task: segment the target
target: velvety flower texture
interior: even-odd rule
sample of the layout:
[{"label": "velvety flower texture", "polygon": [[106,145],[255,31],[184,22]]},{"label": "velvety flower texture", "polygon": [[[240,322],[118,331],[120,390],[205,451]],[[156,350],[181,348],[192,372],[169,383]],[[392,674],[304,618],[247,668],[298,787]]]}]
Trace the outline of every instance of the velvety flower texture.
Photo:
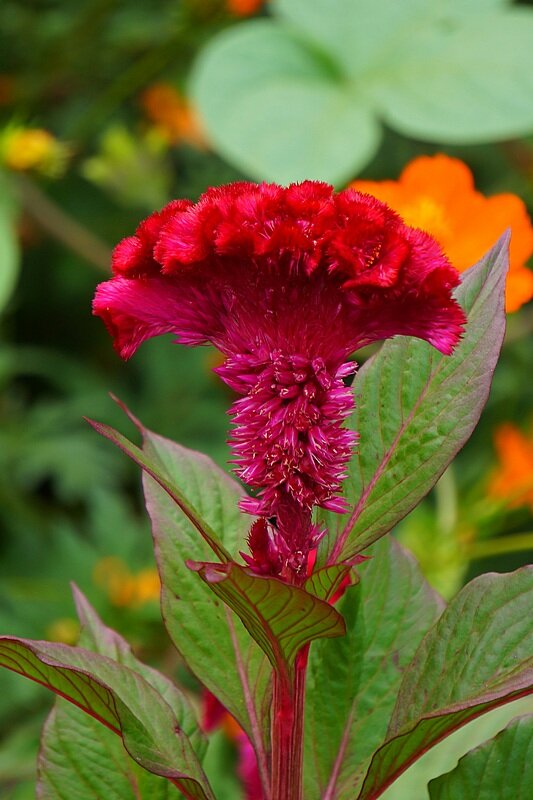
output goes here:
[{"label": "velvety flower texture", "polygon": [[450,294],[460,279],[432,237],[408,226],[381,201],[351,189],[335,194],[327,184],[309,181],[284,188],[274,184],[237,183],[207,191],[196,204],[179,199],[142,222],[134,235],[119,243],[113,255],[114,278],[98,286],[93,310],[106,324],[122,357],[129,358],[146,338],[170,332],[185,345],[214,344],[226,358],[217,373],[239,396],[231,410],[234,426],[231,442],[237,473],[256,493],[241,503],[244,510],[259,517],[250,532],[248,564],[258,572],[294,579],[305,574],[309,551],[315,548],[321,533],[310,521],[314,505],[342,513],[346,508],[340,489],[357,436],[342,425],[354,406],[353,394],[346,384],[355,367],[348,357],[362,345],[399,334],[421,337],[446,354],[451,353],[463,330],[464,314]]}]

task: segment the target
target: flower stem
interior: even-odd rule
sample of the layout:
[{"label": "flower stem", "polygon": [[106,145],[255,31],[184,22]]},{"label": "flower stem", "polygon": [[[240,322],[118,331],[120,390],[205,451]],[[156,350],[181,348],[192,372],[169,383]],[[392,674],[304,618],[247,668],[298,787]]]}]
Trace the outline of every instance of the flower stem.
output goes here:
[{"label": "flower stem", "polygon": [[271,800],[303,800],[302,774],[303,770],[303,733],[305,682],[308,650],[308,644],[298,654],[295,665],[290,674],[274,671],[273,690],[272,725],[271,729],[272,741],[272,787]]}]

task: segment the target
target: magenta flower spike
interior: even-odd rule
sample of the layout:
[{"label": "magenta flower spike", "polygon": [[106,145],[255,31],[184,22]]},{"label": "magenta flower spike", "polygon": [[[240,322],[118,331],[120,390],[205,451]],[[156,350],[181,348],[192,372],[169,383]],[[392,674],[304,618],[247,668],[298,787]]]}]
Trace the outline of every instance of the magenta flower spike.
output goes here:
[{"label": "magenta flower spike", "polygon": [[430,235],[409,227],[381,201],[351,189],[335,193],[330,185],[309,181],[284,188],[274,184],[237,183],[208,190],[196,204],[178,199],[141,223],[135,234],[118,244],[113,255],[114,277],[98,286],[93,312],[103,319],[122,358],[129,358],[146,338],[171,332],[184,345],[214,344],[226,359],[215,371],[239,396],[230,410],[234,425],[230,441],[236,473],[255,493],[241,502],[242,510],[259,518],[250,526],[249,553],[242,556],[253,571],[300,584],[307,575],[309,554],[315,549],[322,533],[311,521],[315,505],[338,513],[346,510],[341,487],[358,436],[342,425],[354,406],[353,392],[345,384],[357,366],[349,357],[361,346],[402,333],[424,339],[443,353],[450,354],[462,334],[465,316],[451,293],[460,278]]}]

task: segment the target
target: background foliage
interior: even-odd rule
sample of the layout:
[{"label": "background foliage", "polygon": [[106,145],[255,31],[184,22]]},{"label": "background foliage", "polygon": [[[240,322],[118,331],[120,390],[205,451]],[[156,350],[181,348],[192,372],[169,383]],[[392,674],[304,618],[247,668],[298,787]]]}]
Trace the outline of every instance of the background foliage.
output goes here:
[{"label": "background foliage", "polygon": [[[112,0],[4,0],[0,14],[0,628],[15,635],[71,642],[78,636],[68,581],[77,582],[108,624],[123,632],[141,655],[194,689],[161,629],[149,527],[141,505],[137,472],[88,428],[81,418],[87,414],[119,424],[119,414],[106,392],[121,396],[150,429],[206,453],[225,466],[228,393],[210,371],[217,354],[171,347],[168,341],[148,341],[131,363],[123,364],[113,352],[103,325],[89,314],[94,285],[108,274],[110,250],[116,241],[132,232],[140,218],[175,196],[196,198],[206,187],[245,177],[286,181],[308,177],[325,179],[342,186],[354,178],[391,179],[415,156],[443,151],[468,163],[482,193],[515,192],[533,209],[533,121],[531,49],[520,44],[531,35],[531,4],[493,0],[393,2],[389,0],[279,0],[269,3],[216,0],[142,0],[134,4]],[[468,579],[486,570],[507,571],[527,561],[533,538],[533,388],[532,307],[527,305],[509,316],[507,337],[489,402],[474,436],[429,498],[401,525],[397,535],[415,551],[428,578],[449,597]],[[11,800],[32,797],[37,736],[51,699],[33,685],[4,672],[0,692],[0,794]],[[210,758],[226,757],[231,745],[216,733]],[[480,741],[496,731],[494,717],[478,723]],[[439,767],[424,779],[455,765],[441,756]],[[239,797],[235,785],[225,786],[223,797]],[[495,474],[504,490],[493,491]]]}]

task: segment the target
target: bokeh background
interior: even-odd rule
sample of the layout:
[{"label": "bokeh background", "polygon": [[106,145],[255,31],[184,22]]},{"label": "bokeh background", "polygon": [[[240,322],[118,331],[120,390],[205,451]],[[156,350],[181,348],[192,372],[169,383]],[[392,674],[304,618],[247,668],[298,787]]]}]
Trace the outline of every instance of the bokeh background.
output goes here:
[{"label": "bokeh background", "polygon": [[[118,395],[151,428],[226,464],[229,392],[211,373],[217,354],[207,348],[192,350],[172,346],[168,338],[146,342],[131,363],[120,362],[100,321],[90,315],[95,284],[109,276],[112,245],[133,231],[141,218],[175,197],[196,198],[209,186],[243,178],[283,182],[315,177],[343,188],[352,182],[385,198],[411,222],[435,234],[459,270],[469,267],[510,225],[513,259],[508,294],[508,332],[489,402],[474,436],[428,498],[394,533],[415,552],[428,579],[449,598],[470,578],[486,570],[509,571],[528,561],[533,547],[533,317],[532,228],[528,212],[533,211],[533,13],[531,4],[488,0],[276,0],[76,0],[3,0],[0,9],[0,627],[3,633],[75,643],[78,631],[68,582],[75,580],[107,622],[127,636],[141,656],[196,690],[171,649],[159,619],[158,584],[136,470],[82,421],[86,414],[132,432],[108,392]],[[6,672],[0,676],[0,798],[19,800],[33,797],[38,734],[52,701],[45,691]],[[212,766],[234,757],[230,727],[213,735]],[[222,798],[240,797],[236,781],[223,768],[215,781]],[[403,797],[425,797],[405,787]]]}]

